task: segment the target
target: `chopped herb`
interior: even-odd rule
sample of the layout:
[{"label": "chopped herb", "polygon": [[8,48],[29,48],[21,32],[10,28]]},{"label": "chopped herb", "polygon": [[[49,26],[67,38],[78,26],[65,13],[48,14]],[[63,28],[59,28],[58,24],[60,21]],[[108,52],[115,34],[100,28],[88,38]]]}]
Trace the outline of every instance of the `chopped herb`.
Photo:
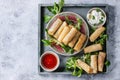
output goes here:
[{"label": "chopped herb", "polygon": [[95,18],[95,16],[92,16],[93,21]]},{"label": "chopped herb", "polygon": [[99,21],[99,24],[102,24],[104,22],[101,18]]},{"label": "chopped herb", "polygon": [[96,10],[97,12],[101,12],[101,11],[98,7]]},{"label": "chopped herb", "polygon": [[111,62],[110,64],[110,61],[106,60],[105,64],[106,66],[110,66]]}]

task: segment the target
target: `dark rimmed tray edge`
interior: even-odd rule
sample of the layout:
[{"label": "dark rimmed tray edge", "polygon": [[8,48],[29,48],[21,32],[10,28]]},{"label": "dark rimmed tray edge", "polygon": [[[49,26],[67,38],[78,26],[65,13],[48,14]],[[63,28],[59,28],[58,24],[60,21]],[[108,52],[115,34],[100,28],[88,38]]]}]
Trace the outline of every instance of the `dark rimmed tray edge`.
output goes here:
[{"label": "dark rimmed tray edge", "polygon": [[[41,43],[40,41],[41,39],[41,34],[40,36],[41,30],[41,22],[42,24],[41,15],[41,11],[42,7],[52,6],[54,4],[38,4],[38,73],[39,75],[44,74],[67,74],[68,75],[72,73],[70,72],[40,72],[39,57],[40,59],[41,47],[40,48]],[[95,6],[99,7],[103,7],[101,6],[106,7],[105,10],[106,13],[107,11],[107,10],[110,5],[106,4],[65,4],[64,7],[69,7],[67,6],[71,7],[75,6],[78,7],[76,6],[81,7],[90,7],[88,6],[93,7],[97,7]],[[108,26],[109,18],[106,22],[106,26]],[[106,53],[108,52],[107,49],[108,51],[107,46],[107,41],[106,44]],[[103,73],[106,73],[108,72],[108,67],[106,70],[107,71]],[[106,32],[107,34],[107,29]],[[108,14],[107,13],[107,15],[108,15]],[[100,73],[99,72],[99,74],[100,74]]]}]

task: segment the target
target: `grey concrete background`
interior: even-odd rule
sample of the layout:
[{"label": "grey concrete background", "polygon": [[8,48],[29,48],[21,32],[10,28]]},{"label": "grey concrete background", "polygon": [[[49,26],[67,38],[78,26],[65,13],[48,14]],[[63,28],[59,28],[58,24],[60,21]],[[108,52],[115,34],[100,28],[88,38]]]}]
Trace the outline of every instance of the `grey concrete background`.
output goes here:
[{"label": "grey concrete background", "polygon": [[[37,47],[38,41],[38,5],[39,3],[46,4],[53,4],[54,1],[59,1],[57,0],[0,0],[0,80],[63,80],[61,79],[68,80],[119,80],[120,78],[120,48],[119,50],[120,44],[120,21],[119,23],[120,19],[120,1],[118,0],[65,0],[65,3],[68,4],[108,4],[114,7],[114,10],[111,9],[110,12],[111,15],[109,16],[110,20],[108,29],[108,33],[110,34],[109,38],[109,42],[108,45],[110,46],[109,51],[108,51],[110,55],[109,57],[111,58],[110,60],[112,65],[110,68],[110,72],[104,74],[92,75],[85,75],[80,78],[75,77],[66,75],[38,75],[37,67],[38,55],[38,45]],[[115,14],[115,15],[112,14],[113,10]]]}]

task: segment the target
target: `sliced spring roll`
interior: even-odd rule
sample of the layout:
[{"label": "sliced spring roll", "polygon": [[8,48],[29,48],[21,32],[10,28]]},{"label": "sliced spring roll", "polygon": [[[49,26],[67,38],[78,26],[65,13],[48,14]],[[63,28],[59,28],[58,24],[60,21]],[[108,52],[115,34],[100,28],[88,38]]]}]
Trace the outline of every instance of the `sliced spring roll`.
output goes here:
[{"label": "sliced spring roll", "polygon": [[91,63],[90,64],[93,70],[93,73],[97,73],[97,55],[91,55]]},{"label": "sliced spring roll", "polygon": [[48,31],[48,34],[53,35],[54,35],[54,34],[57,30],[62,24],[63,23],[61,19],[58,18],[52,25]]},{"label": "sliced spring roll", "polygon": [[75,36],[72,40],[72,41],[69,42],[68,46],[72,48],[73,48],[79,37],[81,33],[78,31]]},{"label": "sliced spring roll", "polygon": [[63,30],[66,25],[67,27],[67,23],[64,21],[63,23],[55,34],[54,37],[57,39]]},{"label": "sliced spring roll", "polygon": [[77,33],[77,29],[73,27],[70,31],[64,38],[62,42],[66,45],[71,41],[76,34]]},{"label": "sliced spring roll", "polygon": [[89,65],[82,61],[83,60],[78,59],[77,62],[77,66],[81,67],[82,69],[88,73],[92,73],[93,71],[93,70]]},{"label": "sliced spring roll", "polygon": [[99,52],[98,59],[98,71],[103,72],[104,63],[106,55],[107,54],[103,52]]},{"label": "sliced spring roll", "polygon": [[86,35],[82,34],[81,34],[74,48],[74,50],[79,51],[80,51],[80,50],[84,43],[86,39]]},{"label": "sliced spring roll", "polygon": [[93,42],[105,31],[105,27],[99,27],[99,28],[95,30],[95,33],[94,31],[90,37],[90,41]]},{"label": "sliced spring roll", "polygon": [[84,49],[84,53],[88,53],[97,51],[102,50],[102,45],[100,44],[94,44],[89,46],[85,48]]},{"label": "sliced spring roll", "polygon": [[63,30],[58,38],[58,41],[61,42],[62,42],[62,41],[67,34],[69,33],[70,29],[70,27],[69,26],[65,26]]}]

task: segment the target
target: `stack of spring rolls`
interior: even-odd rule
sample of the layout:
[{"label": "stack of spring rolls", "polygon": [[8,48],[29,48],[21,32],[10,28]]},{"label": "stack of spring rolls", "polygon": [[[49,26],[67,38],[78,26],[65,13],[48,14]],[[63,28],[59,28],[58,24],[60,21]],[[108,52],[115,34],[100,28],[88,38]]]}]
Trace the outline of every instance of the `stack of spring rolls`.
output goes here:
[{"label": "stack of spring rolls", "polygon": [[[95,44],[88,46],[85,48],[84,49],[84,53],[87,54],[91,54],[89,53],[99,51],[99,54],[97,55],[93,54],[95,55],[91,55],[90,59],[91,59],[90,65],[86,64],[86,63],[79,59],[77,61],[77,65],[83,69],[85,71],[90,74],[93,73],[97,73],[98,71],[103,72],[104,63],[106,55],[106,53],[105,52],[101,52],[102,48],[103,49],[101,44]],[[102,25],[102,27],[99,27],[99,28],[95,30],[96,31],[92,33],[90,37],[90,41],[93,42],[105,31],[105,29]]]},{"label": "stack of spring rolls", "polygon": [[64,44],[67,45],[72,48],[76,51],[80,51],[80,50],[82,47],[86,39],[86,35],[83,34],[79,31],[72,25],[67,24],[64,20],[64,23],[61,19],[57,18],[57,19],[52,25],[49,29],[48,32],[48,34],[54,37],[55,39]]}]

